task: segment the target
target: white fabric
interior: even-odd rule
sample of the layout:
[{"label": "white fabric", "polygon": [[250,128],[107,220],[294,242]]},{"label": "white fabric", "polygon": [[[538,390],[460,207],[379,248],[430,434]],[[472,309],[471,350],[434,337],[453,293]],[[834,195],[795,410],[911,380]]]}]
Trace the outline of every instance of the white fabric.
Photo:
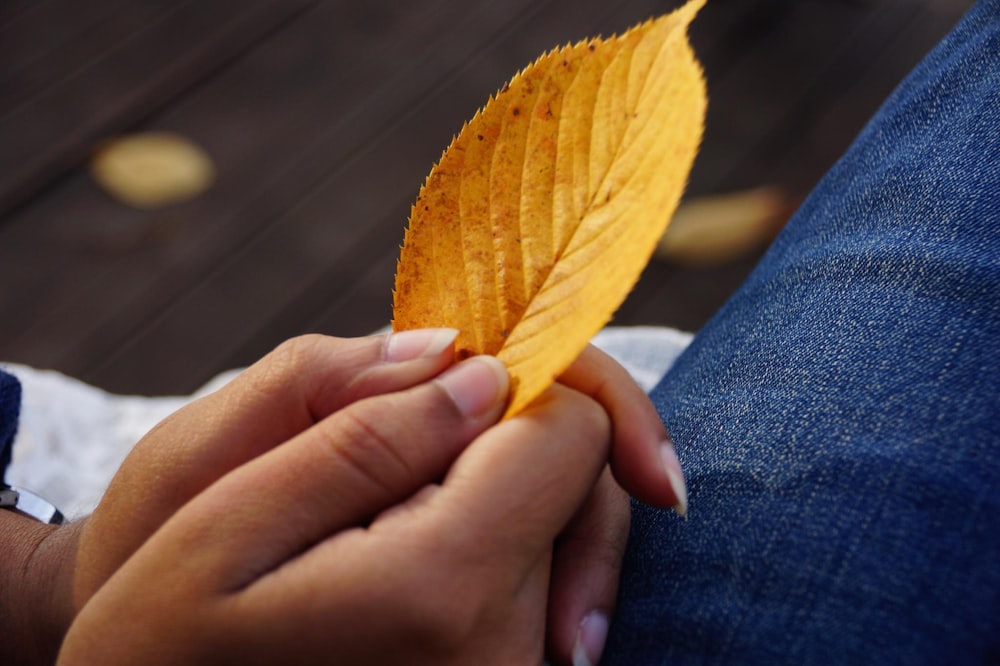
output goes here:
[{"label": "white fabric", "polygon": [[[159,421],[191,400],[216,390],[233,378],[240,371],[230,371],[215,378],[191,396],[149,397],[115,395],[55,372],[11,364],[3,367],[21,381],[23,390],[21,417],[11,465],[7,474],[7,482],[36,492],[58,506],[68,518],[81,517],[94,509],[119,465],[135,443]],[[651,390],[691,340],[690,334],[659,327],[609,327],[595,337],[594,343],[619,361],[646,391]]]},{"label": "white fabric", "polygon": [[133,445],[158,422],[192,400],[219,388],[237,373],[231,372],[219,376],[191,396],[145,397],[112,394],[57,372],[10,364],[3,369],[18,378],[22,385],[22,405],[18,431],[14,442],[12,463],[7,473],[7,483],[34,491],[60,508],[69,519],[87,514],[96,506],[112,477]]},{"label": "white fabric", "polygon": [[663,327],[636,326],[638,327],[606,327],[591,342],[616,359],[632,376],[635,380],[647,393],[652,390],[678,357],[691,342],[693,334]]}]

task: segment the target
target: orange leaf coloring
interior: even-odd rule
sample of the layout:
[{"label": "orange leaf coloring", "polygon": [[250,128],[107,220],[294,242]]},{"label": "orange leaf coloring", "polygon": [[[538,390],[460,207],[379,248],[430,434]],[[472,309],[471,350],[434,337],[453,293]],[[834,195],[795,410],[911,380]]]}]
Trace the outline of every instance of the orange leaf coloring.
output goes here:
[{"label": "orange leaf coloring", "polygon": [[706,103],[703,77],[686,38],[687,27],[705,0],[692,0],[675,12],[640,25],[617,37],[583,42],[547,53],[512,79],[459,133],[429,175],[413,207],[397,270],[394,297],[394,330],[447,325],[460,331],[456,344],[458,355],[493,354],[505,363],[513,379],[507,417],[516,414],[555,381],[610,318],[635,283],[678,204],[701,138]]}]

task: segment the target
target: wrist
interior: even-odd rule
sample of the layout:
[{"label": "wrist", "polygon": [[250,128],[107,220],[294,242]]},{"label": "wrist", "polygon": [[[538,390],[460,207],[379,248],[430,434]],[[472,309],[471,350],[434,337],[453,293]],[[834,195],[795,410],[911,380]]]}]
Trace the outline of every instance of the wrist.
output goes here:
[{"label": "wrist", "polygon": [[61,642],[75,613],[72,600],[72,581],[76,549],[81,523],[58,526],[45,524],[11,511],[0,511],[0,542],[5,546],[0,571],[0,615],[2,622],[0,648],[0,663],[35,664],[53,664]]}]

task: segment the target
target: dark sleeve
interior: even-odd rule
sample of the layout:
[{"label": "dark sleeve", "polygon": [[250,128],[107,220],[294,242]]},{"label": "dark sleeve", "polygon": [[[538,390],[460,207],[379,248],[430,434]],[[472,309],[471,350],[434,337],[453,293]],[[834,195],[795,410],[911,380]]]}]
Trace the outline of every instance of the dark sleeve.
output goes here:
[{"label": "dark sleeve", "polygon": [[21,387],[19,381],[13,376],[0,370],[0,481],[2,481],[7,468],[10,462],[13,440],[16,433],[21,400]]}]

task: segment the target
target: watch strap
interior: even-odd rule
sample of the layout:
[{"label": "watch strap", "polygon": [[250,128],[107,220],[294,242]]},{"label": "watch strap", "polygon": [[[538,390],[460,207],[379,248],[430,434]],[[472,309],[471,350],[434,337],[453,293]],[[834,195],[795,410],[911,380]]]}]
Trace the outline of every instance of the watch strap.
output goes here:
[{"label": "watch strap", "polygon": [[65,520],[64,516],[57,507],[37,494],[27,490],[10,486],[0,486],[0,509],[10,510],[48,524],[63,524]]}]

